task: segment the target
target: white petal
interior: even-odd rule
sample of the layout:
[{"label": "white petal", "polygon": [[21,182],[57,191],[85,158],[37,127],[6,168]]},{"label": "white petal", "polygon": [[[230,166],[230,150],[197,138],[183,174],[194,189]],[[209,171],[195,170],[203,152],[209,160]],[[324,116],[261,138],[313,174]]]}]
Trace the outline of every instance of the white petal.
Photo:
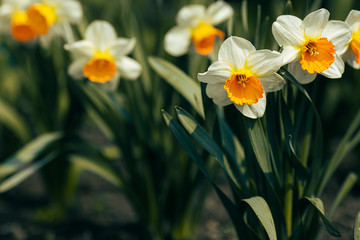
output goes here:
[{"label": "white petal", "polygon": [[71,63],[68,69],[68,74],[74,78],[77,79],[81,79],[83,76],[83,68],[88,61],[88,60],[84,58],[80,58]]},{"label": "white petal", "polygon": [[311,82],[316,78],[317,74],[318,73],[311,74],[309,73],[305,70],[303,70],[301,64],[298,62],[293,62],[288,65],[288,70],[295,78],[298,82],[302,84],[306,84]]},{"label": "white petal", "polygon": [[339,55],[341,55],[346,51],[348,43],[350,42],[352,33],[347,23],[340,21],[329,21],[324,30],[322,36],[325,37],[333,43],[335,47],[336,53]]},{"label": "white petal", "polygon": [[62,21],[66,21],[71,23],[75,23],[79,21],[82,17],[83,15],[82,8],[81,4],[77,1],[69,0],[65,1],[63,0],[63,1],[59,6],[56,13],[59,19],[57,20]]},{"label": "white petal", "polygon": [[230,78],[231,74],[231,67],[228,61],[227,61],[221,60],[223,61],[219,61],[215,62],[209,66],[208,71],[204,73],[198,73],[198,80],[202,82],[213,84],[220,83],[224,84],[226,80]]},{"label": "white petal", "polygon": [[266,95],[264,92],[264,96],[262,98],[261,97],[257,103],[255,103],[248,105],[249,104],[240,105],[234,104],[237,109],[246,117],[254,119],[259,118],[263,116],[266,108]]},{"label": "white petal", "polygon": [[191,41],[191,30],[188,28],[177,27],[173,27],[173,28],[169,30],[170,31],[166,33],[164,41],[164,47],[166,51],[170,54],[174,56],[180,56],[184,54],[188,51]]},{"label": "white petal", "polygon": [[85,39],[93,43],[100,51],[105,51],[109,44],[110,43],[116,40],[116,32],[113,26],[109,23],[105,21],[101,20],[95,20],[88,26],[85,32]]},{"label": "white petal", "polygon": [[94,55],[95,49],[92,43],[86,40],[82,40],[70,44],[66,44],[64,47],[65,49],[69,51],[73,54],[75,58],[81,57],[90,58]]},{"label": "white petal", "polygon": [[282,65],[285,65],[291,62],[297,61],[301,59],[301,49],[299,48],[295,48],[291,46],[286,46],[288,47],[285,47],[281,53],[281,54],[283,57],[283,61]]},{"label": "white petal", "polygon": [[259,78],[259,79],[261,82],[266,93],[267,92],[272,92],[281,90],[284,85],[286,82],[279,74],[275,73],[275,74],[268,76],[269,77]]},{"label": "white petal", "polygon": [[356,69],[360,69],[360,63],[359,65],[356,61],[356,58],[354,53],[351,48],[348,48],[347,50],[342,57],[345,62],[346,62],[352,67]]},{"label": "white petal", "polygon": [[227,92],[224,88],[224,83],[220,84],[207,84],[206,89],[206,93],[209,98],[212,98],[213,102],[218,105],[221,106],[225,106],[233,103],[229,98],[227,94]]},{"label": "white petal", "polygon": [[337,78],[341,78],[345,68],[343,60],[336,54],[335,55],[335,59],[333,63],[329,66],[329,68],[321,72],[320,74],[326,77],[333,79]]},{"label": "white petal", "polygon": [[231,6],[227,3],[223,1],[218,1],[211,4],[206,11],[205,16],[206,19],[209,19],[212,24],[212,25],[216,25],[229,19],[233,16],[233,10]]},{"label": "white petal", "polygon": [[132,52],[134,48],[136,43],[136,39],[134,38],[129,39],[127,38],[117,38],[116,40],[109,44],[109,51],[110,55],[114,57],[115,59],[121,57],[125,55],[127,55]]},{"label": "white petal", "polygon": [[293,46],[294,47],[302,45],[302,44],[305,40],[304,39],[304,35],[300,27],[302,23],[301,19],[291,15],[282,15],[284,16],[279,16],[272,26],[272,32],[275,39],[278,42],[279,46],[283,46],[284,47],[289,46]]},{"label": "white petal", "polygon": [[226,39],[221,46],[219,50],[218,60],[228,60],[235,69],[241,69],[244,67],[247,56],[251,53],[256,51],[255,47],[247,40],[239,37],[235,37],[233,36]]},{"label": "white petal", "polygon": [[305,17],[301,25],[301,27],[303,30],[306,36],[311,37],[317,37],[321,36],[322,33],[326,25],[327,25],[330,14],[328,10],[327,10],[323,8],[316,11],[312,12]]},{"label": "white petal", "polygon": [[360,26],[360,20],[359,22],[360,16],[360,11],[356,10],[351,10],[347,17],[345,21],[350,27],[352,31],[353,32],[357,32]]},{"label": "white petal", "polygon": [[12,6],[9,4],[2,4],[2,6],[0,6],[0,18],[1,18],[8,19],[6,18],[10,19],[12,15],[14,10]]},{"label": "white petal", "polygon": [[250,53],[246,61],[246,65],[253,74],[258,77],[266,77],[274,73],[279,70],[282,65],[283,61],[283,59],[280,53],[274,51],[266,50],[258,50],[258,51]]},{"label": "white petal", "polygon": [[121,75],[122,76],[130,80],[134,80],[138,78],[140,75],[142,71],[142,66],[135,60],[129,57],[125,56],[124,56],[121,58],[116,60],[116,64],[118,68]]},{"label": "white petal", "polygon": [[188,27],[192,28],[197,26],[200,20],[204,18],[205,14],[205,6],[198,4],[191,4],[181,8],[177,15],[176,20],[177,25],[181,27]]}]

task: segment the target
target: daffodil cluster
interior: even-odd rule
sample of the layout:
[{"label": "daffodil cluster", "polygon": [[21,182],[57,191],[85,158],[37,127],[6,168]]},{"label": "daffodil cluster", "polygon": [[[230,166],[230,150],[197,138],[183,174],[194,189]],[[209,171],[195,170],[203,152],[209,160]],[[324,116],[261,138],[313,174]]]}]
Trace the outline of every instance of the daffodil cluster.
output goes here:
[{"label": "daffodil cluster", "polygon": [[77,23],[82,17],[82,8],[80,3],[75,0],[4,0],[0,8],[0,23],[2,32],[7,32],[11,34],[13,38],[20,42],[27,42],[39,38],[43,45],[46,47],[53,38],[59,36],[64,37],[67,41],[71,41],[72,39],[70,24]]},{"label": "daffodil cluster", "polygon": [[[198,74],[198,80],[207,83],[206,92],[209,97],[213,99],[214,103],[221,106],[233,104],[245,116],[251,118],[259,118],[263,116],[266,106],[266,92],[279,91],[286,82],[276,72],[282,67],[286,65],[287,69],[300,83],[305,84],[312,82],[318,74],[331,78],[341,78],[344,71],[344,60],[354,68],[360,68],[360,12],[355,10],[351,11],[345,21],[333,20],[329,21],[330,12],[325,9],[320,9],[309,14],[302,20],[295,16],[289,15],[283,15],[278,17],[272,26],[272,33],[280,48],[281,53],[275,51],[265,50],[256,51],[254,46],[247,40],[237,37],[230,37],[223,42],[218,53],[218,60],[210,65],[207,72]],[[192,44],[196,52],[201,55],[208,55],[214,51],[214,45],[216,37],[223,39],[226,35],[222,31],[212,26],[232,18],[233,11],[229,5],[222,1],[217,1],[206,8],[201,5],[189,5],[180,9],[176,19],[177,25],[168,31],[165,37],[164,47],[167,52],[174,56],[180,56],[189,51],[189,46]]]}]

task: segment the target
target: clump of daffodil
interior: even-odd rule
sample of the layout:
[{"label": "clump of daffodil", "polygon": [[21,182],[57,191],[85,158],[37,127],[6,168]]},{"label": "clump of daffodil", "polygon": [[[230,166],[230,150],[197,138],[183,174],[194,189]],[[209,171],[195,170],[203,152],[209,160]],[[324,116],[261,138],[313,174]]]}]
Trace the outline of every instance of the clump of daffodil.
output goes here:
[{"label": "clump of daffodil", "polygon": [[72,37],[71,33],[70,24],[78,22],[82,17],[82,8],[80,3],[75,0],[44,0],[40,1],[32,0],[4,0],[0,8],[0,20],[1,28],[11,33],[11,34],[18,42],[27,42],[39,38],[41,42],[45,47],[55,36],[59,36],[63,37],[69,41],[72,41]]},{"label": "clump of daffodil", "polygon": [[352,34],[352,36],[347,46],[347,49],[343,56],[342,56],[345,61],[351,66],[356,69],[360,69],[360,11],[356,10],[352,10],[348,15],[345,21],[349,26],[351,30]]},{"label": "clump of daffodil", "polygon": [[192,42],[196,52],[202,55],[208,55],[213,51],[216,38],[217,37],[224,39],[225,35],[221,30],[215,28],[214,26],[232,18],[233,14],[233,10],[230,5],[222,1],[217,1],[206,8],[203,5],[197,4],[188,5],[180,9],[177,15],[176,20],[177,25],[169,30],[165,36],[164,45],[166,51],[173,56],[179,56],[187,53]]},{"label": "clump of daffodil", "polygon": [[280,53],[268,50],[257,50],[250,42],[245,39],[237,37],[230,37],[223,42],[220,48],[217,61],[210,65],[207,72],[198,74],[198,79],[202,82],[207,83],[206,92],[209,97],[212,98],[215,104],[222,106],[233,104],[245,116],[253,119],[262,117],[265,111],[266,105],[266,92],[271,92],[280,90],[285,83],[284,79],[276,73],[282,65],[283,59]]},{"label": "clump of daffodil", "polygon": [[25,42],[33,40],[36,35],[31,26],[26,10],[30,3],[30,0],[3,0],[0,9],[0,29],[2,33],[10,33],[14,39],[20,42]]},{"label": "clump of daffodil", "polygon": [[111,83],[116,86],[120,76],[132,80],[137,79],[141,73],[142,69],[141,65],[136,61],[126,55],[132,52],[135,46],[136,39],[118,38],[115,30],[111,24],[105,21],[98,20],[91,23],[87,28],[85,32],[85,39],[68,44],[65,45],[65,49],[73,53],[74,61],[69,67],[68,71],[71,76],[78,79],[85,77],[93,82],[100,83]]},{"label": "clump of daffodil", "polygon": [[83,15],[82,8],[81,4],[76,0],[44,0],[40,1],[36,1],[27,8],[27,14],[32,28],[36,35],[40,36],[40,41],[46,46],[54,37],[59,36],[64,37],[68,42],[72,42],[72,36],[70,26],[72,24],[79,22]]},{"label": "clump of daffodil", "polygon": [[305,84],[313,81],[318,73],[329,78],[340,78],[344,70],[344,63],[340,56],[346,51],[346,47],[351,37],[351,32],[348,25],[341,21],[329,21],[329,12],[325,9],[320,9],[307,15],[303,20],[291,15],[285,15],[279,16],[272,26],[272,31],[275,38],[278,43],[283,49],[282,53],[284,60],[284,65],[290,62],[288,69],[300,83]]}]

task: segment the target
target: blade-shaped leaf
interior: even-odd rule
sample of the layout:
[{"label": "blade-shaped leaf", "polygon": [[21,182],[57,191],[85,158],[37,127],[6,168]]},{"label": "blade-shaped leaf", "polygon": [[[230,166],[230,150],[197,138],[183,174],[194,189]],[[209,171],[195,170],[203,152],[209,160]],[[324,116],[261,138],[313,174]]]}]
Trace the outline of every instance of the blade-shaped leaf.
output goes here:
[{"label": "blade-shaped leaf", "polygon": [[271,211],[266,201],[261,197],[258,196],[250,198],[241,200],[245,203],[250,206],[260,221],[264,228],[270,240],[276,240],[277,238],[275,226]]},{"label": "blade-shaped leaf", "polygon": [[354,240],[360,240],[360,212],[358,212],[355,220],[354,229]]},{"label": "blade-shaped leaf", "polygon": [[74,155],[76,154],[69,156],[69,161],[70,161],[77,165],[86,170],[88,170],[102,177],[108,181],[116,186],[121,187],[123,186],[123,182],[118,171],[116,169],[109,161],[103,158],[97,157],[88,156],[80,155]]},{"label": "blade-shaped leaf", "polygon": [[163,78],[179,92],[183,97],[189,101],[189,102],[200,115],[204,118],[204,112],[202,100],[200,84],[196,82],[187,75],[173,64],[161,58],[152,56],[148,58],[151,67]]},{"label": "blade-shaped leaf", "polygon": [[30,134],[29,129],[26,127],[26,123],[24,119],[16,112],[14,108],[13,108],[7,103],[0,99],[0,123],[9,128],[22,142],[27,142],[30,138]]},{"label": "blade-shaped leaf", "polygon": [[47,133],[39,136],[27,144],[21,149],[13,156],[4,161],[0,166],[0,177],[6,176],[16,171],[23,166],[28,163],[32,161],[52,146],[59,140],[63,137],[62,133],[58,132],[53,132],[51,133]]},{"label": "blade-shaped leaf", "polygon": [[0,193],[7,191],[16,186],[25,180],[53,159],[55,158],[52,154],[51,156],[47,156],[40,160],[30,164],[30,165],[19,171],[5,180],[1,181],[0,188]]},{"label": "blade-shaped leaf", "polygon": [[303,200],[308,207],[309,205],[315,208],[319,214],[327,230],[331,235],[336,237],[340,237],[341,235],[339,232],[330,222],[325,216],[324,210],[324,206],[322,200],[319,198],[317,198],[305,197]]}]

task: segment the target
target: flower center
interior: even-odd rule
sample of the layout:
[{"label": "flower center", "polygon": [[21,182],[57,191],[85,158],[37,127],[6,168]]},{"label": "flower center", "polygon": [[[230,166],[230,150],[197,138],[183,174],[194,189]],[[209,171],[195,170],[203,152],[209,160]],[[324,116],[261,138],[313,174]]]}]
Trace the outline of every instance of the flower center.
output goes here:
[{"label": "flower center", "polygon": [[195,47],[196,52],[202,55],[207,55],[211,53],[213,51],[214,47],[214,43],[216,39],[216,35],[217,36],[223,39],[226,35],[221,31],[206,23],[200,23],[199,25],[192,30],[192,40]]},{"label": "flower center", "polygon": [[259,99],[263,97],[264,91],[262,84],[258,78],[254,76],[250,75],[249,76],[245,73],[234,72],[230,77],[230,78],[225,81],[224,87],[228,94],[230,100],[239,105],[257,103]]},{"label": "flower center", "polygon": [[334,46],[331,41],[326,38],[321,38],[317,39],[311,39],[306,42],[302,47],[302,60],[301,58],[300,63],[303,69],[308,71],[311,74],[316,72],[319,73],[327,69],[334,62],[335,58],[334,54],[336,53]]},{"label": "flower center", "polygon": [[55,8],[46,4],[38,3],[39,4],[34,4],[30,6],[27,10],[27,13],[32,27],[34,31],[38,34],[46,34],[54,22],[56,21],[57,17],[55,13]]},{"label": "flower center", "polygon": [[27,15],[26,12],[20,11],[18,11],[13,14],[11,21],[11,33],[14,38],[18,41],[20,42],[24,42],[32,40],[35,36],[35,34],[30,25],[30,23]]},{"label": "flower center", "polygon": [[116,70],[116,65],[113,58],[112,57],[107,51],[103,52],[97,52],[92,59],[88,62],[87,62],[83,68],[83,72],[85,77],[89,79],[90,81],[102,83],[108,82],[110,80],[115,76]]},{"label": "flower center", "polygon": [[351,48],[354,53],[356,60],[357,64],[360,64],[360,26],[358,30],[356,33],[353,33],[351,42],[350,44]]}]

